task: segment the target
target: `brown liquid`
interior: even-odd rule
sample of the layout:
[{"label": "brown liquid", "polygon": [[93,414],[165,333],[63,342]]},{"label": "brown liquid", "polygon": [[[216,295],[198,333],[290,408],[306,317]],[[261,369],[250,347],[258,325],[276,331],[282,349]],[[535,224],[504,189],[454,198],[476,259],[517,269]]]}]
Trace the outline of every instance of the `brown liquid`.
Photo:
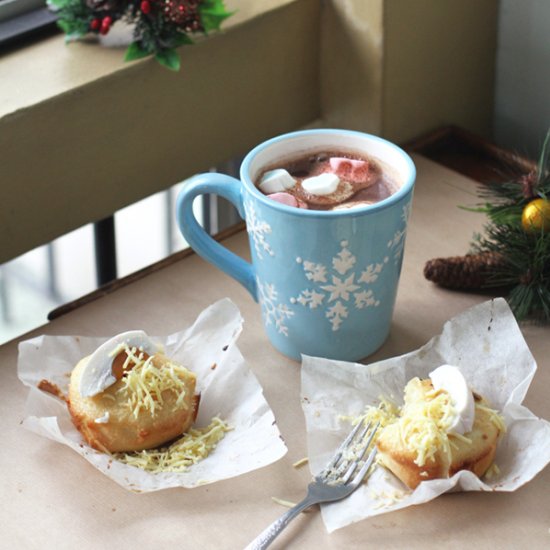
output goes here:
[{"label": "brown liquid", "polygon": [[[358,202],[357,206],[364,206],[364,203],[375,203],[385,199],[393,194],[399,187],[395,178],[391,177],[387,170],[382,169],[379,162],[366,156],[342,151],[320,151],[304,155],[271,165],[262,172],[256,182],[257,187],[264,173],[274,169],[283,168],[297,181],[295,187],[284,192],[294,196],[302,203],[307,204],[307,208],[321,210],[331,210],[343,208],[347,206],[352,207]],[[333,172],[329,162],[332,157],[364,161],[368,163],[368,169],[363,179],[346,183],[346,175],[339,175],[341,181],[338,191],[331,195],[317,196],[309,194],[301,185],[303,180],[328,172]]]}]

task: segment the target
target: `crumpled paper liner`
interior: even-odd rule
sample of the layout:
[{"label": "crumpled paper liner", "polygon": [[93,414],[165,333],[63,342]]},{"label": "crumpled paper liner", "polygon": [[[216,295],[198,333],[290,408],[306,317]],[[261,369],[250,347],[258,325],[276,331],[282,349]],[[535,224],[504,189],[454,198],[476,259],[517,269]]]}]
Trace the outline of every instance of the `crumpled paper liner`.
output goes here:
[{"label": "crumpled paper liner", "polygon": [[513,491],[528,482],[550,462],[550,423],[537,417],[521,404],[536,371],[536,365],[512,313],[504,299],[499,298],[474,307],[447,322],[441,334],[416,351],[369,365],[356,364],[304,356],[302,363],[302,405],[306,420],[309,463],[312,473],[320,471],[350,429],[350,423],[342,417],[361,415],[367,405],[378,405],[382,394],[402,405],[404,385],[413,377],[427,378],[433,369],[443,364],[451,364],[461,368],[471,388],[488,399],[491,405],[503,413],[508,431],[499,442],[495,462],[501,473],[483,481],[469,471],[460,471],[451,478],[425,481],[412,492],[384,468],[377,466],[367,482],[345,500],[322,506],[322,518],[329,532],[366,518],[430,501],[445,492],[453,490],[472,491]]},{"label": "crumpled paper liner", "polygon": [[43,378],[55,383],[67,393],[70,372],[79,360],[92,352],[108,338],[88,338],[77,336],[41,336],[19,343],[18,376],[29,389],[23,426],[36,433],[69,446],[104,474],[125,488],[137,492],[146,492],[175,487],[189,488],[237,476],[270,464],[283,456],[287,450],[275,422],[274,416],[263,395],[261,386],[245,362],[235,343],[242,330],[243,320],[237,307],[228,299],[222,299],[204,310],[189,329],[164,337],[151,337],[154,341],[163,344],[166,355],[197,373],[197,390],[202,393],[196,427],[208,426],[213,416],[218,416],[229,424],[232,428],[219,443],[210,456],[181,473],[150,473],[114,460],[106,454],[97,451],[88,446],[72,423],[65,403],[49,394],[37,389],[37,385]]}]

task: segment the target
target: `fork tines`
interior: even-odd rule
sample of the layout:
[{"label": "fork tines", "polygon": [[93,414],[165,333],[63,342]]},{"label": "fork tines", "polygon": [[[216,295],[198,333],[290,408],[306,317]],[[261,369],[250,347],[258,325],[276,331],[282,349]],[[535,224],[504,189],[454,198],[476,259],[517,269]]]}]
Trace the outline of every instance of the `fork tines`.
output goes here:
[{"label": "fork tines", "polygon": [[[318,477],[325,481],[331,480],[340,484],[347,484],[363,460],[373,440],[380,423],[377,423],[373,428],[371,422],[365,423],[365,419],[362,418],[338,448],[335,454]],[[376,451],[375,446],[369,456],[362,466],[358,475],[354,478],[354,482],[360,483],[366,474],[372,463],[375,457]]]}]

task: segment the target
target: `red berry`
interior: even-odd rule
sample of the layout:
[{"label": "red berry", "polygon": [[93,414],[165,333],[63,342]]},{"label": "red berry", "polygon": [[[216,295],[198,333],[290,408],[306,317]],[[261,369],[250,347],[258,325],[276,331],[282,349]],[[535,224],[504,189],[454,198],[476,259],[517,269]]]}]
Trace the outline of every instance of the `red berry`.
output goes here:
[{"label": "red berry", "polygon": [[101,23],[100,34],[104,35],[108,33],[109,30],[112,23],[112,17],[108,16],[106,16],[102,19]]},{"label": "red berry", "polygon": [[96,18],[92,20],[90,24],[90,29],[94,31],[95,31],[99,30],[101,23],[100,19]]},{"label": "red berry", "polygon": [[146,14],[150,13],[151,9],[151,5],[149,1],[150,0],[143,0],[140,5],[140,8],[143,13]]}]

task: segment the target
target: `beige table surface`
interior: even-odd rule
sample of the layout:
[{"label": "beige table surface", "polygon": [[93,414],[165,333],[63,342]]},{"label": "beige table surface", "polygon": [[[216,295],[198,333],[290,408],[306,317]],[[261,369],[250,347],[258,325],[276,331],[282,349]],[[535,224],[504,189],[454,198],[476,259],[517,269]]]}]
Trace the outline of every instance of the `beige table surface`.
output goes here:
[{"label": "beige table surface", "polygon": [[[20,428],[27,391],[16,377],[17,340],[0,347],[0,394],[4,429],[0,454],[0,548],[111,549],[239,549],[285,510],[270,497],[299,501],[310,477],[307,468],[294,469],[292,464],[306,455],[304,420],[299,401],[300,365],[275,352],[262,332],[260,310],[243,288],[193,254],[183,260],[55,320],[21,339],[39,334],[107,336],[138,326],[153,334],[170,333],[192,323],[201,309],[227,295],[239,306],[246,323],[238,345],[262,385],[288,447],[288,453],[276,463],[243,476],[191,490],[175,489],[140,495],[128,492],[109,480],[71,450]],[[550,548],[550,468],[515,493],[458,493],[445,495],[428,504],[382,515],[327,534],[318,511],[301,514],[274,544],[272,548],[442,548]],[[488,295],[451,292],[436,287],[422,277],[425,260],[466,252],[473,230],[482,228],[483,216],[458,209],[456,205],[476,203],[474,182],[417,155],[418,178],[402,276],[391,333],[387,342],[369,361],[397,355],[419,347],[437,333],[448,318],[486,299]],[[527,326],[522,331],[540,367],[524,403],[538,416],[550,419],[550,341],[548,328]],[[226,241],[230,248],[246,257],[248,248],[244,231]]]}]

